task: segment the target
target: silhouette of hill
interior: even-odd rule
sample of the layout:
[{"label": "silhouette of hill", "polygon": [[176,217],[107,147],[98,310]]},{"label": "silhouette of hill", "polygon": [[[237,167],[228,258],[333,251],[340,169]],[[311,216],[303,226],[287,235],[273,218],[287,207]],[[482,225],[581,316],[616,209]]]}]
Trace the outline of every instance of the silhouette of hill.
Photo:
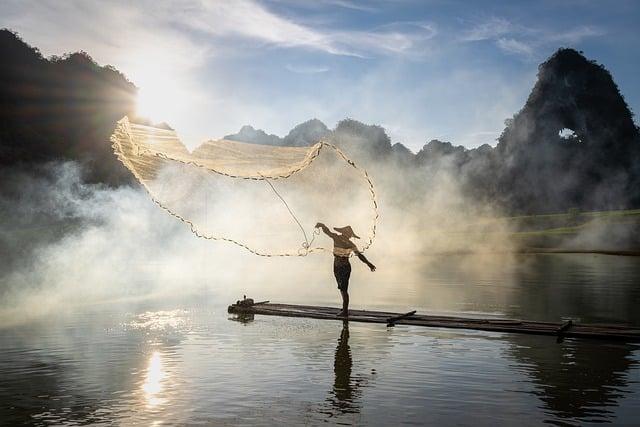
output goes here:
[{"label": "silhouette of hill", "polygon": [[227,135],[223,139],[266,145],[283,146],[309,146],[314,144],[331,133],[323,122],[317,119],[311,119],[296,126],[283,138],[273,134],[267,134],[264,130],[256,129],[249,125],[243,126],[238,133]]},{"label": "silhouette of hill", "polygon": [[311,145],[324,138],[330,134],[330,132],[326,125],[321,121],[317,119],[312,119],[298,125],[291,130],[288,135],[283,138],[282,143],[287,146],[306,146]]},{"label": "silhouette of hill", "polygon": [[572,49],[560,49],[539,67],[538,79],[523,109],[509,120],[496,148],[496,155],[501,164],[497,179],[502,192],[508,195],[508,204],[516,210],[561,210],[572,207],[579,207],[584,209],[621,208],[631,205],[637,206],[640,201],[639,174],[639,155],[640,141],[638,129],[633,121],[631,113],[610,74],[603,66],[588,60],[580,53]]},{"label": "silhouette of hill", "polygon": [[266,145],[282,145],[282,139],[276,135],[272,134],[268,134],[262,130],[257,130],[249,125],[244,125],[237,134],[226,135],[224,139],[257,144]]},{"label": "silhouette of hill", "polygon": [[3,59],[0,68],[0,165],[19,165],[28,166],[52,160],[78,160],[85,164],[86,180],[116,185],[131,181],[130,174],[113,156],[109,141],[109,137],[118,119],[127,114],[133,115],[136,91],[136,87],[112,66],[102,67],[96,64],[86,52],[80,52],[49,59],[44,58],[37,49],[29,46],[11,31],[4,29],[0,31],[0,55]]}]

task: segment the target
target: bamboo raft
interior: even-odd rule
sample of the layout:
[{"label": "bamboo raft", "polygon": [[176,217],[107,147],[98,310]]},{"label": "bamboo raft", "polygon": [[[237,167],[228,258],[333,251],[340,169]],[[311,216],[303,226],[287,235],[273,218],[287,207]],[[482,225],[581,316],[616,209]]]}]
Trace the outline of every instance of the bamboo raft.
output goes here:
[{"label": "bamboo raft", "polygon": [[309,318],[329,320],[347,320],[356,322],[379,323],[385,324],[389,327],[397,325],[408,325],[428,327],[466,329],[499,332],[517,333],[556,336],[560,342],[565,337],[624,341],[629,342],[640,342],[640,327],[618,324],[590,324],[576,323],[570,320],[566,322],[548,322],[507,319],[494,319],[416,314],[416,310],[406,313],[359,310],[349,310],[349,318],[337,317],[338,308],[315,306],[280,304],[272,304],[267,301],[255,303],[251,300],[241,300],[227,308],[229,313],[240,315],[265,315]]}]

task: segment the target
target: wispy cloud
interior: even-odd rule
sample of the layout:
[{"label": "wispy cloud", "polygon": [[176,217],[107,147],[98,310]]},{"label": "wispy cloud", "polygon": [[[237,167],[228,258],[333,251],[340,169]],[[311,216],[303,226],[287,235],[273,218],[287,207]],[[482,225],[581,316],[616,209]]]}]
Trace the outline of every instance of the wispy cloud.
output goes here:
[{"label": "wispy cloud", "polygon": [[301,74],[314,74],[323,73],[329,71],[329,67],[322,66],[304,65],[287,64],[285,67],[288,71]]},{"label": "wispy cloud", "polygon": [[306,0],[266,0],[272,3],[276,3],[285,4],[309,10],[316,10],[328,7],[336,7],[356,11],[371,13],[380,12],[380,3],[388,2],[388,0],[363,1],[361,0],[316,0],[312,1]]},{"label": "wispy cloud", "polygon": [[587,38],[600,36],[605,35],[605,31],[599,28],[591,26],[581,26],[566,31],[554,33],[550,33],[546,35],[546,40],[552,42],[575,43],[579,43]]},{"label": "wispy cloud", "polygon": [[519,41],[512,38],[500,38],[496,40],[496,44],[499,48],[505,52],[513,54],[522,55],[529,57],[533,55],[533,48],[528,44],[524,42]]},{"label": "wispy cloud", "polygon": [[538,50],[547,46],[560,43],[575,44],[582,42],[586,38],[601,36],[606,33],[601,29],[591,26],[581,26],[560,30],[560,31],[515,24],[502,17],[492,17],[464,31],[458,41],[467,42],[492,41],[501,50],[506,53],[518,55],[530,59],[535,57]]},{"label": "wispy cloud", "polygon": [[343,8],[355,10],[367,12],[376,12],[380,10],[373,6],[365,4],[362,2],[353,1],[345,0],[322,0],[321,3],[341,7]]},{"label": "wispy cloud", "polygon": [[232,2],[201,3],[195,8],[191,8],[179,15],[174,15],[174,19],[182,25],[215,37],[241,37],[276,47],[289,48],[304,48],[334,55],[342,55],[358,57],[408,53],[420,49],[423,43],[434,37],[437,32],[434,25],[429,23],[401,22],[390,24],[370,30],[352,30],[325,28],[314,28],[288,17],[281,16],[267,9],[264,5],[252,0],[239,0]]},{"label": "wispy cloud", "polygon": [[510,22],[502,18],[492,17],[490,19],[475,26],[470,29],[463,31],[462,35],[460,38],[461,41],[469,42],[486,40],[490,39],[494,39],[509,33],[513,30]]},{"label": "wispy cloud", "polygon": [[[114,51],[137,45],[151,37],[162,37],[173,38],[183,45],[181,49],[171,49],[171,56],[176,56],[186,51],[187,62],[194,62],[193,50],[202,50],[202,39],[197,37],[198,33],[206,36],[209,46],[223,46],[234,39],[244,41],[243,48],[271,46],[281,48],[299,48],[334,55],[358,57],[372,57],[390,55],[414,54],[426,51],[425,46],[437,33],[435,25],[429,22],[395,22],[366,30],[306,24],[302,17],[286,16],[276,13],[257,0],[214,1],[186,0],[177,4],[166,0],[147,1],[131,4],[121,1],[104,4],[92,0],[61,2],[46,0],[41,2],[9,0],[4,9],[18,11],[12,26],[33,29],[40,27],[43,34],[46,30],[60,29],[52,32],[59,35],[55,40],[48,38],[50,42],[60,46],[61,38],[67,38],[76,45],[69,50],[77,50],[79,41],[90,40]],[[358,2],[332,0],[344,8],[362,8]],[[165,48],[166,42],[151,44]],[[100,15],[89,15],[100,9]],[[95,28],[105,28],[103,32],[96,31]],[[48,41],[43,36],[45,50]],[[202,52],[198,52],[197,58],[202,58]],[[95,24],[88,27],[87,22]],[[177,43],[169,42],[170,46]]]},{"label": "wispy cloud", "polygon": [[364,55],[368,54],[402,54],[423,53],[428,41],[434,38],[437,34],[437,30],[434,24],[423,22],[398,22],[385,25],[377,28],[371,31],[338,31],[328,35],[337,43],[346,45],[360,52]]}]

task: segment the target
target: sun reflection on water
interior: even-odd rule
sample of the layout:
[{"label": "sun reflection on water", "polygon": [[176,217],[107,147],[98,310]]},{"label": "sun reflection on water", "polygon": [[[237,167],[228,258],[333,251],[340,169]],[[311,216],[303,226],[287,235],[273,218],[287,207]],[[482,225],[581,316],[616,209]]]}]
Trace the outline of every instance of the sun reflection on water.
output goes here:
[{"label": "sun reflection on water", "polygon": [[148,407],[155,407],[161,404],[165,403],[166,399],[161,397],[160,395],[163,389],[163,381],[166,375],[163,369],[162,358],[158,351],[154,351],[149,359],[145,380],[142,387],[146,401]]},{"label": "sun reflection on water", "polygon": [[135,329],[142,329],[150,331],[181,330],[189,327],[186,317],[188,312],[184,310],[175,309],[177,310],[157,311],[149,311],[139,314],[124,326]]}]

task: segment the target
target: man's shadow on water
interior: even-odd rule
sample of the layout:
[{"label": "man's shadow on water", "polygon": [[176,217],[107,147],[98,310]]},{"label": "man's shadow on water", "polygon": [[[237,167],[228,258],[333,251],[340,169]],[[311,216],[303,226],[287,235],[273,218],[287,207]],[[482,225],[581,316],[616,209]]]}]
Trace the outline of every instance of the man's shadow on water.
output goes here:
[{"label": "man's shadow on water", "polygon": [[352,375],[353,361],[349,344],[349,324],[345,319],[335,352],[334,367],[334,383],[333,387],[330,391],[327,401],[330,403],[332,410],[329,415],[351,414],[355,414],[359,413],[360,409],[359,399],[362,394],[362,388],[370,383],[368,378],[360,374],[356,375]]}]

